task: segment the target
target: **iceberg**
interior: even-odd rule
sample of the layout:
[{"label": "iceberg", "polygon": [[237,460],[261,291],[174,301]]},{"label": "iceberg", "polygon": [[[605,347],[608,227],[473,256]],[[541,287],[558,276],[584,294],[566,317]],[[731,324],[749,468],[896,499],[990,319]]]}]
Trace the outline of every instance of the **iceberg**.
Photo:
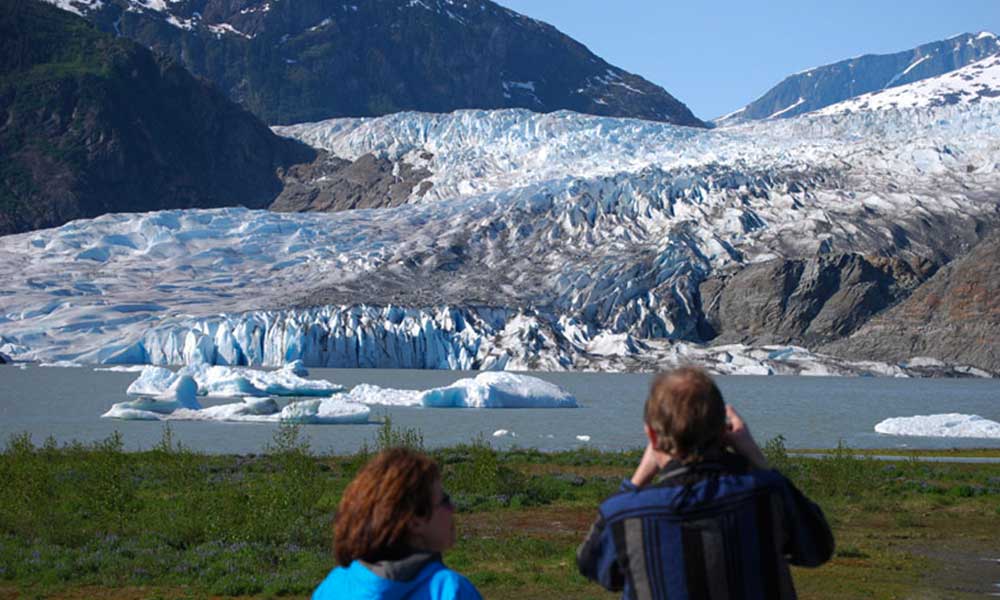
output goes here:
[{"label": "iceberg", "polygon": [[421,406],[420,391],[412,390],[385,388],[375,385],[362,383],[356,386],[342,396],[343,400],[367,405],[390,406]]},{"label": "iceberg", "polygon": [[875,425],[875,431],[884,434],[902,436],[943,437],[966,438],[989,438],[996,439],[1000,438],[1000,423],[986,419],[978,415],[968,415],[955,413],[923,415],[907,417],[898,417],[886,419]]},{"label": "iceberg", "polygon": [[197,399],[198,387],[194,379],[189,374],[175,378],[167,390],[153,397],[141,397],[134,400],[114,404],[102,417],[135,420],[160,420],[162,416],[169,415],[180,409],[193,410],[198,410],[202,408]]},{"label": "iceberg", "polygon": [[422,405],[429,407],[500,408],[574,408],[578,406],[575,398],[567,391],[559,386],[535,377],[504,372],[484,372],[473,378],[461,379],[449,386],[428,390],[420,394],[419,398]]},{"label": "iceberg", "polygon": [[237,367],[213,366],[202,364],[189,365],[175,373],[164,367],[148,366],[143,369],[140,375],[127,390],[128,395],[160,395],[180,377],[189,376],[195,379],[200,395],[219,397],[317,396],[325,397],[344,392],[344,387],[325,380],[308,380],[297,374],[304,370],[300,363],[293,363],[275,371],[266,371]]},{"label": "iceberg", "polygon": [[283,422],[324,425],[368,423],[370,408],[364,405],[333,398],[316,398],[293,402],[281,409],[273,398],[258,398],[250,397],[240,401],[202,408],[180,407],[164,402],[155,402],[145,399],[116,404],[102,417],[126,420],[196,421],[262,423],[274,423]]},{"label": "iceberg", "polygon": [[367,423],[370,413],[370,408],[366,405],[333,398],[325,398],[321,399],[310,399],[292,403],[286,406],[278,416],[278,420],[288,422],[311,424],[340,424]]}]

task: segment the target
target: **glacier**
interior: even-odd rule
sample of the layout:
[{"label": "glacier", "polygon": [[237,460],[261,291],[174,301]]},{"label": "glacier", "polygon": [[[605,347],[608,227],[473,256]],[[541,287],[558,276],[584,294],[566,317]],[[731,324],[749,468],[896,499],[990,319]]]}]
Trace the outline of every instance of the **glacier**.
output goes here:
[{"label": "glacier", "polygon": [[985,95],[980,102],[819,115],[708,130],[637,120],[515,110],[396,114],[374,119],[340,119],[275,129],[349,161],[371,153],[426,169],[430,189],[395,208],[296,214],[230,208],[109,215],[0,239],[0,352],[17,360],[75,363],[279,367],[297,359],[307,366],[495,370],[643,370],[697,360],[719,373],[911,374],[909,366],[841,361],[795,347],[704,346],[698,284],[713,273],[775,258],[842,252],[924,257],[953,257],[976,241],[985,224],[997,222],[1000,185],[1000,103]]}]

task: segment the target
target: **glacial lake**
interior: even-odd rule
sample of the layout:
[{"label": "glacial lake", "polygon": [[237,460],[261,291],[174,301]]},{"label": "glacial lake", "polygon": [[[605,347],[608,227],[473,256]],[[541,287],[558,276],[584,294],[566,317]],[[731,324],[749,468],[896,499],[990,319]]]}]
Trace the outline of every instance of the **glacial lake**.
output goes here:
[{"label": "glacial lake", "polygon": [[[971,439],[888,436],[874,432],[875,424],[890,417],[951,413],[974,414],[1000,422],[1000,380],[726,376],[717,378],[725,398],[742,412],[759,442],[783,434],[788,448],[831,448],[840,441],[852,448],[941,448],[1000,447],[1000,439]],[[419,429],[428,447],[464,443],[482,435],[497,447],[521,446],[550,450],[590,447],[606,450],[638,447],[642,444],[641,411],[652,374],[532,373],[572,391],[581,407],[574,409],[445,409],[402,407],[373,407],[372,420],[387,413],[397,426]],[[164,426],[161,422],[115,420],[99,418],[112,404],[126,400],[125,390],[139,373],[97,372],[91,368],[12,367],[0,366],[0,441],[18,432],[29,432],[37,444],[50,435],[60,442],[101,440],[118,430],[129,450],[146,449],[159,442]],[[259,453],[273,438],[275,424],[171,421],[174,437],[189,448],[210,453]],[[393,388],[422,389],[443,386],[476,374],[454,371],[310,369],[310,378],[321,378],[350,387],[363,382]],[[379,425],[375,422],[361,425],[303,425],[314,452],[351,453],[365,441],[373,442]],[[500,428],[517,436],[493,437]],[[206,406],[226,400],[206,400]],[[589,436],[589,441],[581,441],[576,436]]]}]

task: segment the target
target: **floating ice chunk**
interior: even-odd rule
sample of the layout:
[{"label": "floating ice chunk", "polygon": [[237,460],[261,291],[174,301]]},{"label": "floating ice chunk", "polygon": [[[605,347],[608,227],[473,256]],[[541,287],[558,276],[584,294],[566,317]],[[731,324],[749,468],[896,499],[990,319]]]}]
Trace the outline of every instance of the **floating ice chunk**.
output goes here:
[{"label": "floating ice chunk", "polygon": [[72,368],[79,368],[85,366],[71,361],[61,360],[60,361],[48,362],[44,362],[39,364],[40,367]]},{"label": "floating ice chunk", "polygon": [[344,387],[325,380],[308,380],[295,374],[292,369],[281,369],[274,371],[263,371],[243,368],[195,364],[184,368],[180,372],[191,372],[198,381],[200,388],[205,395],[226,397],[239,396],[314,396],[327,397],[344,391]]},{"label": "floating ice chunk", "polygon": [[198,388],[194,378],[185,375],[176,378],[168,390],[162,394],[152,397],[143,396],[134,400],[114,404],[102,417],[135,420],[151,420],[160,419],[162,415],[170,415],[179,409],[198,410],[202,408],[197,399]]},{"label": "floating ice chunk", "polygon": [[582,442],[588,442],[591,440],[591,436],[587,435],[578,435],[577,434],[576,439]]},{"label": "floating ice chunk", "polygon": [[128,395],[137,395],[154,396],[165,393],[168,388],[172,385],[177,376],[176,374],[167,368],[155,366],[145,366],[141,372],[139,377],[134,381],[130,385],[126,392]]},{"label": "floating ice chunk", "polygon": [[241,402],[237,402],[208,407],[198,410],[180,409],[170,414],[168,418],[172,420],[219,421],[270,422],[278,420],[277,415],[281,409],[273,398],[245,398]]},{"label": "floating ice chunk", "polygon": [[938,437],[989,438],[1000,438],[1000,423],[986,419],[977,415],[967,415],[955,413],[889,418],[875,425],[875,431],[879,433],[894,435]]},{"label": "floating ice chunk", "polygon": [[194,378],[198,386],[199,394],[218,397],[316,396],[325,397],[342,392],[345,388],[325,380],[308,380],[296,374],[294,365],[274,371],[265,371],[236,367],[214,366],[195,364],[183,368],[176,373],[162,367],[149,366],[144,369],[137,380],[132,383],[126,392],[131,395],[156,395],[164,392],[179,376],[188,375]]},{"label": "floating ice chunk", "polygon": [[425,391],[419,397],[422,405],[430,407],[508,408],[577,408],[577,402],[571,394],[559,386],[535,377],[502,372],[484,372],[473,378],[461,379],[449,386]]},{"label": "floating ice chunk", "polygon": [[105,367],[98,367],[93,370],[97,372],[142,372],[148,367],[144,365],[117,365],[119,366]]},{"label": "floating ice chunk", "polygon": [[344,400],[369,405],[394,406],[421,406],[421,391],[415,390],[384,388],[370,384],[359,384],[340,398]]},{"label": "floating ice chunk", "polygon": [[302,360],[297,359],[289,363],[285,364],[282,368],[283,371],[287,371],[299,377],[307,377],[309,373]]},{"label": "floating ice chunk", "polygon": [[493,432],[493,437],[517,437],[517,433],[504,429],[499,429]]},{"label": "floating ice chunk", "polygon": [[334,424],[367,423],[370,413],[370,408],[362,404],[334,398],[325,398],[321,399],[310,399],[292,403],[286,406],[278,416],[279,420],[289,422],[309,424]]},{"label": "floating ice chunk", "polygon": [[[273,398],[248,397],[236,402],[202,408],[195,402],[186,406],[179,402],[162,399],[140,398],[132,401],[115,404],[103,417],[130,420],[211,421],[226,422],[247,422],[266,423],[289,422],[308,424],[333,424],[366,423],[371,410],[365,405],[331,398],[319,398],[290,403],[282,409]],[[184,376],[180,381],[192,381],[190,377]],[[188,392],[185,396],[190,400],[191,396]]]}]

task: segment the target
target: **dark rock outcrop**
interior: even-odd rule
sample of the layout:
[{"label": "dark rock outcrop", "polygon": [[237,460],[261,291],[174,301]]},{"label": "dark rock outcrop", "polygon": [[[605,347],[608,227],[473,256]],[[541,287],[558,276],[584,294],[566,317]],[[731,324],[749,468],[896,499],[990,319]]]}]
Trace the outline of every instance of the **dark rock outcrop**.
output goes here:
[{"label": "dark rock outcrop", "polygon": [[734,274],[712,277],[701,283],[700,292],[705,320],[705,333],[715,343],[794,343],[810,347],[837,339],[854,331],[874,315],[904,298],[935,270],[935,264],[926,261],[913,264],[901,260],[848,254],[841,254],[794,260],[776,259],[746,267]]},{"label": "dark rock outcrop", "polygon": [[685,125],[704,126],[685,106],[657,85],[605,62],[579,43],[550,26],[484,0],[354,0],[349,3],[333,3],[322,0],[174,0],[157,4],[135,0],[106,0],[101,3],[79,2],[79,10],[106,31],[118,33],[183,62],[191,72],[209,79],[233,99],[271,124],[286,124],[350,116],[375,116],[406,110],[445,112],[463,108],[527,108],[541,113],[565,109],[591,114],[659,120]]},{"label": "dark rock outcrop", "polygon": [[716,124],[722,125],[769,118],[789,118],[825,107],[862,94],[907,84],[944,74],[1000,52],[1000,40],[991,33],[971,34],[966,33],[946,40],[929,43],[899,53],[880,55],[866,55],[811,69],[790,76],[739,111],[716,120]]},{"label": "dark rock outcrop", "polygon": [[204,82],[193,77],[171,59],[156,56],[138,44],[102,33],[79,17],[36,0],[8,0],[0,4],[0,235],[59,225],[70,220],[97,216],[105,213],[243,205],[254,208],[267,207],[283,188],[278,170],[315,158],[315,152],[301,143],[274,135],[263,123]]},{"label": "dark rock outcrop", "polygon": [[422,181],[432,174],[426,169],[415,167],[405,162],[394,163],[386,158],[367,154],[352,162],[322,153],[320,157],[312,163],[294,166],[284,174],[284,190],[270,206],[271,210],[293,212],[316,211],[336,211],[360,208],[380,208],[398,206],[405,203],[415,188],[420,195],[431,187],[431,182]]},{"label": "dark rock outcrop", "polygon": [[982,241],[965,256],[946,265],[904,301],[873,319],[853,335],[820,348],[824,352],[852,359],[873,359],[889,361],[902,361],[917,356],[928,356],[945,362],[969,365],[1000,374],[1000,234],[999,230]]}]

